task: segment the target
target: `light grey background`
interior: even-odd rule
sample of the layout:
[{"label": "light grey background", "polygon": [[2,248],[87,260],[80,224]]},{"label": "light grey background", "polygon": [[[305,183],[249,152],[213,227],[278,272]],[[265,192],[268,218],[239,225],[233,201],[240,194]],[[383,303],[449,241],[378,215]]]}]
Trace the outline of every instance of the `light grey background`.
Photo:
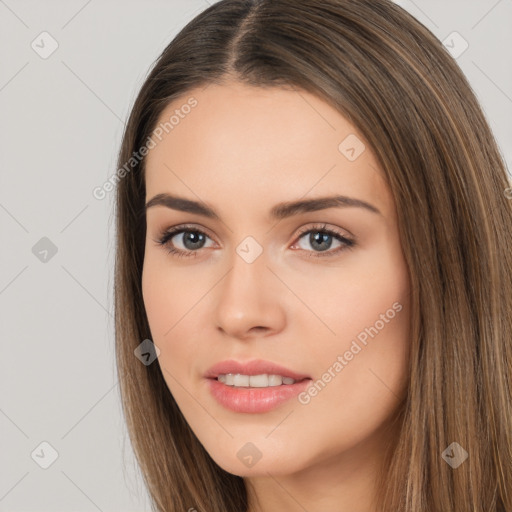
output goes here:
[{"label": "light grey background", "polygon": [[[0,415],[0,511],[150,511],[148,496],[136,467],[122,417],[114,361],[113,313],[114,191],[99,201],[91,193],[116,171],[116,158],[124,125],[132,103],[153,61],[181,28],[209,5],[206,0],[138,1],[90,0],[56,1],[0,0],[0,201],[1,241],[0,301],[2,341]],[[481,102],[510,169],[512,165],[512,0],[447,1],[399,0],[401,5],[460,53],[466,40],[469,46],[457,59]],[[58,44],[57,50],[44,60],[39,54],[51,50],[51,38],[39,35],[46,30]],[[51,461],[51,448],[40,443],[48,442],[59,455],[46,470],[39,464]],[[57,250],[56,254],[40,252],[49,246],[48,238]]]}]

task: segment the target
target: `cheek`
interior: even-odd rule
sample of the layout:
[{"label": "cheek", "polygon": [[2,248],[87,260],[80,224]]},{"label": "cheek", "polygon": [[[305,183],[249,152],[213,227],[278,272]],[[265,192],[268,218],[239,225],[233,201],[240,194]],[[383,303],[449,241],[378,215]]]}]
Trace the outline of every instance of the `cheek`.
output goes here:
[{"label": "cheek", "polygon": [[308,332],[313,332],[313,324],[317,326],[317,338],[323,339],[321,344],[311,344],[310,349],[319,353],[319,360],[324,360],[321,355],[343,352],[349,350],[352,340],[358,339],[362,347],[372,339],[382,340],[374,352],[382,353],[381,348],[385,340],[391,345],[398,343],[408,335],[403,332],[409,321],[408,303],[410,291],[407,268],[398,247],[382,242],[377,250],[354,253],[345,259],[343,266],[338,268],[320,269],[313,278],[311,273],[304,273],[299,277],[295,277],[293,283],[296,294],[304,299],[313,315],[296,315],[300,322],[307,322],[309,326]]},{"label": "cheek", "polygon": [[408,290],[406,286],[402,286],[399,279],[396,279],[396,274],[388,274],[388,276],[393,275],[393,280],[384,278],[377,282],[374,278],[358,277],[356,282],[346,282],[342,290],[332,296],[332,298],[323,309],[325,321],[336,335],[332,337],[334,348],[350,350],[351,340],[357,340],[362,347],[369,347],[371,339],[380,341],[379,345],[375,347],[377,352],[383,352],[379,349],[386,341],[392,344],[399,341],[404,336],[398,336],[408,321],[407,303],[408,299]]},{"label": "cheek", "polygon": [[175,326],[179,321],[193,306],[196,301],[195,297],[193,275],[177,268],[173,268],[168,259],[164,249],[152,249],[146,252],[142,275],[142,291],[145,308],[152,334],[156,339],[152,341],[170,338]]},{"label": "cheek", "polygon": [[188,361],[191,357],[188,343],[173,343],[184,334],[179,332],[183,324],[180,319],[186,313],[182,310],[184,304],[188,302],[186,295],[190,291],[180,280],[180,274],[172,269],[165,261],[165,255],[158,254],[155,250],[146,251],[142,275],[142,291],[144,304],[153,342],[158,348],[160,352],[157,360],[169,390],[179,404],[187,398],[180,395],[180,383],[186,378],[185,369],[190,367]]},{"label": "cheek", "polygon": [[212,286],[199,277],[192,267],[185,269],[171,263],[165,250],[150,249],[146,251],[142,275],[142,294],[153,341],[160,351],[158,361],[167,385],[177,400],[182,388],[177,382],[185,383],[193,378],[194,361],[201,344],[201,325],[195,308],[201,306],[201,300]]},{"label": "cheek", "polygon": [[[357,264],[334,280],[319,279],[315,288],[305,279],[301,284],[304,294],[308,286],[308,305],[315,314],[302,321],[301,332],[310,334],[304,338],[319,340],[305,345],[311,361],[315,361],[316,378],[321,380],[316,387],[317,392],[309,401],[311,414],[320,414],[327,404],[337,403],[343,406],[333,414],[341,421],[350,421],[367,416],[367,421],[383,419],[397,403],[406,386],[409,339],[410,310],[409,306],[410,292],[407,267],[399,252],[389,248],[366,258],[359,258]],[[347,417],[343,411],[351,411]],[[304,395],[304,402],[308,401],[308,397]]]}]

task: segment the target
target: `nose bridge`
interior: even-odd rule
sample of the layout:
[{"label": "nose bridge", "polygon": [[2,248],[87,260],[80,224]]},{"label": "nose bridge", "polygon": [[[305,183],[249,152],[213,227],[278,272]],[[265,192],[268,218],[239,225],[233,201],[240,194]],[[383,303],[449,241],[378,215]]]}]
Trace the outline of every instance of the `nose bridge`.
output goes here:
[{"label": "nose bridge", "polygon": [[274,274],[266,267],[269,263],[267,253],[261,244],[251,237],[246,237],[235,248],[230,260],[230,270],[222,281],[221,288],[216,305],[216,320],[218,325],[224,331],[232,335],[241,337],[253,327],[265,327],[275,331],[283,318],[282,310],[279,306],[278,284]]},{"label": "nose bridge", "polygon": [[264,249],[263,245],[251,236],[246,236],[234,249],[231,259],[231,270],[228,275],[226,284],[230,292],[233,292],[237,294],[246,292],[252,294],[264,292],[268,274],[270,273],[267,267],[268,262],[267,253]]}]

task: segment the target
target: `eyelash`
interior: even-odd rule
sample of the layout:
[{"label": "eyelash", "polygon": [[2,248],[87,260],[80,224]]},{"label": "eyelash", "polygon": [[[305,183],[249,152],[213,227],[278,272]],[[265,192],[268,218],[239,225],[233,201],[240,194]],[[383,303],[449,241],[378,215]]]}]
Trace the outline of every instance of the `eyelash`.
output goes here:
[{"label": "eyelash", "polygon": [[[335,250],[318,252],[312,251],[305,251],[305,252],[314,253],[307,257],[319,258],[326,257],[334,257],[343,251],[353,249],[356,245],[355,241],[345,237],[338,232],[334,230],[327,228],[325,224],[305,228],[298,233],[296,240],[299,241],[303,236],[312,232],[326,234],[332,236],[344,244]],[[198,233],[210,238],[205,232],[192,226],[182,225],[163,232],[158,240],[153,240],[159,245],[165,247],[168,253],[176,257],[196,257],[200,250],[190,251],[184,251],[169,245],[169,242],[175,235],[183,233]]]}]

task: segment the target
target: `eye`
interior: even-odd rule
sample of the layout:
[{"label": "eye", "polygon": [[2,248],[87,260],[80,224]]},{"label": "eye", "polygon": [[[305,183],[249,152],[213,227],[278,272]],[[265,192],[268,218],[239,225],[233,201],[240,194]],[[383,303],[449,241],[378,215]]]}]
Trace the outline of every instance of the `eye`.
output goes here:
[{"label": "eye", "polygon": [[[210,238],[206,233],[192,226],[185,226],[181,225],[164,232],[159,239],[154,240],[160,245],[166,248],[169,253],[179,257],[194,257],[197,255],[198,249],[202,249],[206,238]],[[180,240],[185,249],[176,248],[174,242],[170,243],[173,238]]]},{"label": "eye", "polygon": [[[330,257],[338,255],[341,252],[345,250],[354,248],[356,244],[355,240],[347,238],[337,231],[332,229],[327,228],[326,224],[318,225],[301,230],[298,236],[298,240],[304,238],[309,245],[315,249],[319,249],[319,251],[305,251],[311,253],[306,257]],[[340,246],[334,250],[328,251],[331,248],[333,239],[339,242]],[[298,244],[294,244],[292,248],[296,246]],[[309,237],[305,238],[307,234]]]},{"label": "eye", "polygon": [[[308,227],[300,231],[297,240],[305,239],[313,249],[319,249],[311,251],[301,247],[301,250],[310,253],[307,257],[329,257],[334,256],[347,249],[351,249],[357,245],[355,241],[344,236],[336,230],[328,229],[325,224]],[[156,243],[166,248],[169,253],[179,257],[196,257],[199,250],[204,248],[206,239],[211,239],[205,232],[193,226],[185,226],[181,225],[170,229],[162,233],[159,239],[155,240]],[[329,250],[333,242],[334,238],[340,245],[335,250]],[[173,238],[177,239],[183,248],[177,248],[172,240]],[[296,242],[290,247],[294,248],[298,245]],[[305,238],[307,234],[309,237]]]}]

